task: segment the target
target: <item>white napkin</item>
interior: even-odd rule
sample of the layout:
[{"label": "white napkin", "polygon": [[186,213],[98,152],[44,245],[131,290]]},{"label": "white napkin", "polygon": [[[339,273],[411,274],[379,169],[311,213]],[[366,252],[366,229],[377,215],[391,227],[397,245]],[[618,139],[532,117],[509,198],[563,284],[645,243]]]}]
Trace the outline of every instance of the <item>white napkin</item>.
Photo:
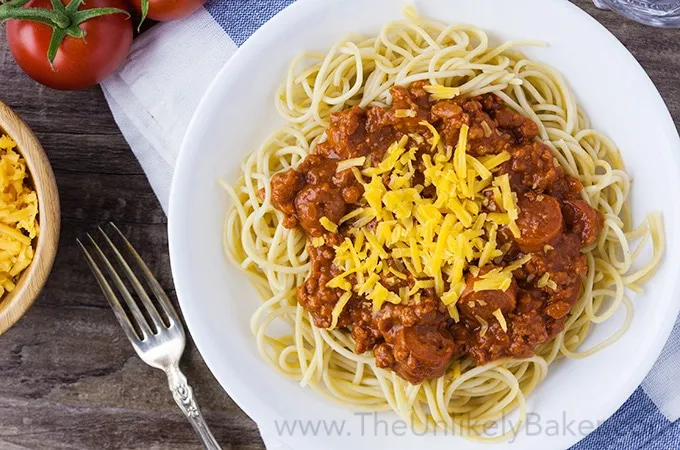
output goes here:
[{"label": "white napkin", "polygon": [[236,50],[237,46],[205,10],[201,9],[188,19],[155,26],[135,40],[129,60],[120,70],[101,85],[114,117],[131,148],[140,162],[165,212],[167,211],[172,173],[184,134],[195,109],[207,88],[221,67]]},{"label": "white napkin", "polygon": [[[188,19],[155,26],[136,40],[129,60],[121,70],[103,83],[102,87],[115,119],[132,150],[140,162],[163,208],[167,212],[172,173],[186,127],[203,94],[221,67],[238,47],[208,12],[202,9]],[[664,415],[672,422],[680,418],[680,385],[676,382],[680,369],[680,321],[678,321],[662,354],[641,386]],[[269,450],[286,448],[273,436],[263,436]]]},{"label": "white napkin", "polygon": [[[238,47],[205,10],[201,9],[189,19],[155,26],[135,40],[132,52],[127,63],[115,74],[102,83],[102,89],[116,121],[133,152],[140,162],[163,209],[167,213],[172,174],[186,128],[201,98],[218,71]],[[288,450],[276,437],[264,432],[262,437],[268,450]]]}]

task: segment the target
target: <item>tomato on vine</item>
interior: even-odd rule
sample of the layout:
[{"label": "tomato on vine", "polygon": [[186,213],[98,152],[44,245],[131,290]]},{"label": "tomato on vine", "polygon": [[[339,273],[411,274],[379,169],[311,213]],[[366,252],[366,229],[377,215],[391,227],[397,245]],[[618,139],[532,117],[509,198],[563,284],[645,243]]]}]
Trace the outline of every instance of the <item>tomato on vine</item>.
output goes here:
[{"label": "tomato on vine", "polygon": [[199,8],[206,3],[207,0],[130,0],[132,4],[142,15],[142,21],[147,17],[153,20],[160,21],[169,21],[183,18],[189,16]]},{"label": "tomato on vine", "polygon": [[0,3],[0,21],[7,22],[6,29],[9,48],[20,67],[31,77],[40,83],[56,89],[67,90],[84,89],[99,83],[119,68],[129,54],[133,37],[133,26],[124,0],[72,0],[11,0]]}]

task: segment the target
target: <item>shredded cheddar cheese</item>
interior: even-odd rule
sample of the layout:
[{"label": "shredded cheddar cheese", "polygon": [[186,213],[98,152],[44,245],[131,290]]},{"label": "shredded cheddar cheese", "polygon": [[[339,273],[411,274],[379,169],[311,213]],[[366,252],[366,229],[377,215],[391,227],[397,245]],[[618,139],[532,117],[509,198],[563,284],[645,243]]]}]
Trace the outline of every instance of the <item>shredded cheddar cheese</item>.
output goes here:
[{"label": "shredded cheddar cheese", "polygon": [[491,171],[497,168],[502,164],[510,159],[511,155],[506,150],[500,153],[489,157],[484,157],[480,158],[480,162],[484,165],[484,167]]},{"label": "shredded cheddar cheese", "polygon": [[429,85],[424,87],[425,91],[431,94],[431,98],[434,100],[440,100],[451,99],[460,95],[460,89],[456,87],[448,87],[437,85]]},{"label": "shredded cheddar cheese", "polygon": [[331,314],[332,320],[330,329],[336,328],[341,313],[345,306],[351,298],[352,294],[349,292],[344,292],[341,296],[335,306]]},{"label": "shredded cheddar cheese", "polygon": [[477,320],[480,324],[481,325],[480,332],[480,337],[484,337],[487,332],[489,328],[489,325],[487,321],[482,318],[478,316],[475,316]]},{"label": "shredded cheddar cheese", "polygon": [[538,288],[542,288],[546,286],[549,280],[549,273],[546,272],[539,278],[536,284],[536,285]]},{"label": "shredded cheddar cheese", "polygon": [[490,137],[492,133],[492,131],[490,127],[486,121],[482,121],[481,124],[481,126],[484,132],[485,136],[486,137]]},{"label": "shredded cheddar cheese", "polygon": [[316,248],[323,246],[325,243],[325,241],[324,237],[315,237],[311,239],[312,246]]},{"label": "shredded cheddar cheese", "polygon": [[428,128],[432,135],[432,139],[428,142],[432,145],[432,150],[435,150],[438,146],[441,141],[441,137],[436,129],[433,125],[426,121],[420,121],[419,124]]},{"label": "shredded cheddar cheese", "polygon": [[320,218],[319,221],[320,225],[321,224],[323,228],[332,233],[336,233],[338,229],[337,225],[335,224],[330,220],[326,217],[325,216]]},{"label": "shredded cheddar cheese", "polygon": [[359,158],[354,158],[341,161],[337,166],[336,173],[338,173],[351,168],[355,167],[359,167],[363,166],[366,160],[366,157],[357,157]]},{"label": "shredded cheddar cheese", "polygon": [[25,182],[29,177],[25,160],[15,151],[16,143],[6,135],[0,135],[0,296],[12,291],[19,276],[32,262],[34,255],[32,241],[39,235],[38,214],[38,200],[36,192]]},{"label": "shredded cheddar cheese", "polygon": [[505,332],[508,330],[507,323],[504,316],[502,312],[499,307],[499,309],[496,309],[493,313],[494,317],[496,318],[500,325],[502,330]]},{"label": "shredded cheddar cheese", "polygon": [[494,179],[493,185],[500,189],[502,203],[501,205],[503,209],[507,214],[509,228],[515,237],[519,237],[520,233],[519,229],[515,222],[518,217],[519,211],[517,206],[516,195],[511,191],[508,173]]},{"label": "shredded cheddar cheese", "polygon": [[399,109],[394,112],[394,117],[399,118],[416,117],[416,111],[409,109]]},{"label": "shredded cheddar cheese", "polygon": [[[467,153],[469,126],[461,127],[456,147],[446,146],[434,125],[422,120],[419,125],[428,130],[424,135],[411,134],[390,145],[381,161],[371,167],[359,168],[359,161],[352,162],[351,167],[364,187],[364,194],[357,208],[339,220],[349,226],[348,236],[335,249],[334,265],[344,271],[328,283],[328,287],[336,287],[350,293],[365,296],[377,312],[386,302],[398,304],[409,299],[420,298],[423,289],[434,289],[454,320],[460,320],[456,304],[466,287],[465,272],[469,270],[479,273],[479,268],[505,254],[498,246],[497,237],[499,228],[505,226],[518,236],[516,195],[510,190],[508,175],[493,175],[497,168],[511,156],[506,152],[489,157],[476,158]],[[507,290],[512,282],[512,272],[527,262],[526,256],[504,268],[497,268],[486,273],[474,284],[474,290]],[[485,212],[486,190],[493,190],[497,206],[493,213]],[[416,161],[417,145],[427,142],[433,151],[422,155],[422,161]],[[422,163],[424,179],[420,184],[413,185],[416,163]],[[408,279],[414,280],[410,288],[391,289],[390,283]],[[320,222],[327,231],[336,232],[337,226],[324,217]],[[422,196],[424,188],[434,189],[436,195]],[[338,316],[345,305],[339,307]]]},{"label": "shredded cheddar cheese", "polygon": [[487,279],[476,281],[474,284],[473,289],[475,292],[487,290],[499,290],[506,291],[510,287],[512,280],[512,275],[501,277],[495,277]]}]

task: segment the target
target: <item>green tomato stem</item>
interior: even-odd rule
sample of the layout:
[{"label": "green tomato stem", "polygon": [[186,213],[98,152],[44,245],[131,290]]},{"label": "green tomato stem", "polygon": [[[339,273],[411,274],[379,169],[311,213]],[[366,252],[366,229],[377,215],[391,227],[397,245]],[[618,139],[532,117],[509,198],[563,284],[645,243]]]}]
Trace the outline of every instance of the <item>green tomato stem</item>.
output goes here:
[{"label": "green tomato stem", "polygon": [[3,3],[0,7],[0,8],[4,6],[5,7],[9,8],[16,7],[21,7],[28,3],[31,0],[12,0],[4,2]]},{"label": "green tomato stem", "polygon": [[53,32],[48,49],[47,58],[54,71],[53,64],[61,44],[67,35],[76,38],[85,39],[85,32],[79,28],[80,24],[94,18],[112,14],[125,14],[129,19],[130,15],[126,10],[115,8],[98,8],[78,10],[85,0],[72,0],[67,7],[63,5],[62,0],[51,0],[52,9],[34,8],[24,8],[30,0],[12,0],[0,4],[0,23],[10,20],[26,20],[46,24],[53,28]]},{"label": "green tomato stem", "polygon": [[141,29],[142,25],[146,19],[148,14],[149,8],[149,0],[141,0],[141,12],[142,14],[138,28],[138,32],[141,32]]},{"label": "green tomato stem", "polygon": [[72,20],[74,25],[79,25],[84,22],[94,18],[106,15],[117,14],[125,14],[129,19],[130,15],[127,11],[117,8],[94,8],[92,9],[88,9],[75,12],[72,16]]},{"label": "green tomato stem", "polygon": [[76,12],[85,1],[86,0],[72,0],[65,8],[65,10],[70,13]]},{"label": "green tomato stem", "polygon": [[71,20],[65,13],[59,12],[55,15],[55,17],[54,22],[57,27],[61,29],[65,29],[69,27],[71,24]]},{"label": "green tomato stem", "polygon": [[35,8],[24,8],[10,7],[10,2],[0,6],[0,23],[10,20],[25,20],[34,21],[47,24],[55,27],[56,13],[53,11]]},{"label": "green tomato stem", "polygon": [[58,50],[65,37],[67,33],[67,30],[63,28],[54,28],[52,36],[50,42],[47,56],[51,67],[53,71],[57,71],[56,70],[53,64],[54,61],[58,52]]},{"label": "green tomato stem", "polygon": [[[61,0],[50,0],[52,7],[53,10],[56,11],[64,11],[65,8]],[[82,3],[82,0],[76,0],[78,1],[76,2]]]}]

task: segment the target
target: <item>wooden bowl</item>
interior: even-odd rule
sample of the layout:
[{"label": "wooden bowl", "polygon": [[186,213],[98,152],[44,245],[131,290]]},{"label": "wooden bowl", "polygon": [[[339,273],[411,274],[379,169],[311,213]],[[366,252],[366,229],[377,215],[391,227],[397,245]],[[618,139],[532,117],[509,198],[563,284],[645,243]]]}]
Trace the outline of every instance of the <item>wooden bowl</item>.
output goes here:
[{"label": "wooden bowl", "polygon": [[0,335],[10,328],[27,310],[34,302],[45,283],[50,272],[56,255],[60,231],[60,209],[57,185],[50,163],[41,145],[29,127],[7,106],[0,101],[0,134],[6,134],[17,143],[17,150],[26,160],[31,179],[37,193],[38,199],[40,233],[34,242],[35,250],[34,259],[21,275],[13,291],[0,298]]}]

